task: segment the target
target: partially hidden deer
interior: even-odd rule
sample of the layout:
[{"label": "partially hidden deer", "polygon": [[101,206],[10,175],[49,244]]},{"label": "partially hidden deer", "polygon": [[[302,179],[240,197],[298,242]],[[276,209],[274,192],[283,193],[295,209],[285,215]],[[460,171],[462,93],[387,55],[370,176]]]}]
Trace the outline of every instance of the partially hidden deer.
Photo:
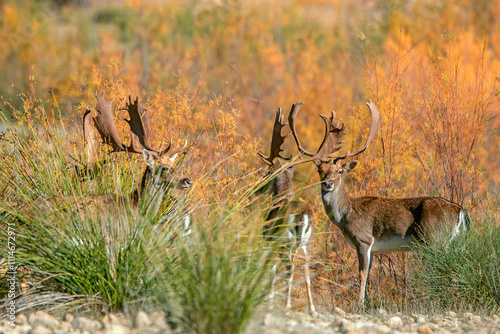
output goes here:
[{"label": "partially hidden deer", "polygon": [[[119,109],[128,111],[130,119],[126,120],[130,127],[131,133],[131,142],[129,146],[125,145],[120,138],[114,117],[113,100],[106,100],[103,93],[97,97],[95,110],[96,116],[92,116],[92,110],[87,110],[83,117],[83,127],[87,164],[94,163],[96,151],[99,144],[95,135],[94,127],[98,132],[102,143],[111,147],[111,153],[124,152],[131,154],[141,154],[146,166],[140,183],[132,193],[123,195],[111,194],[76,196],[55,196],[42,198],[39,206],[47,211],[62,210],[76,212],[82,215],[90,211],[99,215],[102,220],[108,220],[117,215],[123,214],[123,209],[116,204],[121,203],[133,209],[137,208],[140,201],[146,202],[145,207],[162,204],[165,195],[174,192],[183,192],[189,189],[193,183],[189,178],[178,175],[175,170],[175,161],[178,155],[187,152],[187,141],[182,147],[174,148],[171,141],[164,150],[153,149],[149,142],[150,128],[148,111],[142,107],[137,97],[133,102],[130,96],[126,106]],[[191,217],[188,213],[183,216],[184,233],[189,234],[191,226]]]},{"label": "partially hidden deer", "polygon": [[345,190],[343,176],[353,170],[358,163],[356,160],[343,163],[345,159],[357,156],[365,151],[373,139],[380,125],[380,113],[376,107],[371,101],[367,103],[371,116],[371,124],[369,134],[365,144],[361,149],[341,155],[332,154],[341,149],[343,144],[342,137],[345,133],[344,124],[333,111],[331,117],[321,115],[326,127],[324,138],[316,153],[312,153],[302,148],[295,126],[297,114],[303,103],[299,100],[292,108],[289,117],[289,122],[292,133],[299,151],[308,157],[291,162],[291,166],[312,161],[317,167],[321,183],[321,195],[325,210],[330,220],[340,229],[349,245],[356,250],[359,263],[359,274],[360,286],[359,301],[362,306],[365,300],[367,282],[374,253],[397,252],[404,252],[411,251],[413,244],[441,232],[451,230],[453,237],[465,231],[470,223],[470,217],[467,211],[460,205],[439,197],[383,198],[374,196],[352,197]]},{"label": "partially hidden deer", "polygon": [[[316,313],[311,292],[310,269],[310,261],[312,253],[314,226],[313,218],[310,210],[304,204],[294,200],[293,168],[283,167],[279,160],[287,160],[291,159],[281,155],[286,137],[291,133],[282,136],[282,130],[285,125],[281,109],[277,110],[275,119],[269,157],[265,157],[262,153],[258,153],[262,159],[269,167],[264,179],[268,182],[267,189],[272,195],[271,207],[265,217],[266,224],[264,225],[263,234],[268,239],[283,237],[285,242],[280,254],[281,261],[285,264],[288,284],[286,306],[291,309],[291,293],[296,262],[299,252],[303,251],[304,270],[307,292],[309,313]],[[274,273],[270,300],[274,298],[276,278],[277,264],[273,268]]]}]

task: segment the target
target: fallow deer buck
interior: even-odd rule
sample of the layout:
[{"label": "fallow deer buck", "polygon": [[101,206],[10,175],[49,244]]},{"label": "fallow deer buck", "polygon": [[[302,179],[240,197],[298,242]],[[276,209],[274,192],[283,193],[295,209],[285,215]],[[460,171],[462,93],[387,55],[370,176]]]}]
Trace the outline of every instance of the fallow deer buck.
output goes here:
[{"label": "fallow deer buck", "polygon": [[[93,162],[97,145],[92,123],[98,131],[103,143],[111,147],[111,152],[122,152],[142,154],[146,167],[141,183],[133,193],[128,196],[132,207],[137,207],[140,198],[155,199],[154,203],[161,203],[165,194],[169,190],[187,190],[193,185],[189,178],[178,176],[175,170],[175,160],[179,153],[184,153],[187,148],[187,142],[181,147],[174,150],[171,139],[166,149],[158,150],[152,148],[149,141],[150,129],[149,115],[148,110],[143,108],[137,97],[133,103],[130,95],[127,105],[119,110],[127,110],[130,119],[125,121],[129,124],[131,132],[131,144],[127,147],[120,139],[113,114],[113,100],[106,100],[103,93],[97,99],[96,107],[97,115],[92,118],[90,109],[86,111],[83,118],[83,126],[88,162]],[[184,218],[184,232],[189,233],[191,221],[190,215],[186,214]]]},{"label": "fallow deer buck", "polygon": [[[282,129],[286,125],[280,108],[276,113],[269,157],[265,157],[262,153],[258,153],[269,169],[263,178],[272,177],[267,186],[272,196],[272,202],[271,207],[265,218],[264,236],[269,239],[280,237],[286,238],[285,246],[280,252],[280,257],[286,268],[288,284],[286,306],[291,309],[291,292],[294,272],[296,266],[295,262],[299,252],[303,250],[304,270],[307,292],[309,311],[312,314],[316,313],[311,293],[310,270],[309,266],[312,253],[314,225],[311,212],[304,204],[294,201],[293,180],[293,168],[282,167],[278,159],[291,160],[281,155],[283,145],[288,134],[282,136]],[[274,274],[270,299],[273,300],[276,277],[277,263],[273,268]]]},{"label": "fallow deer buck", "polygon": [[[150,129],[148,112],[142,107],[137,98],[132,102],[131,97],[123,110],[127,110],[130,117],[127,121],[131,130],[131,144],[127,146],[121,142],[113,115],[114,109],[112,100],[105,100],[104,94],[97,96],[96,111],[96,116],[92,117],[92,111],[88,110],[84,113],[83,122],[84,137],[88,164],[93,164],[98,143],[94,132],[94,125],[98,132],[103,143],[111,147],[111,152],[126,152],[132,154],[142,154],[146,167],[140,183],[132,193],[124,195],[110,194],[75,196],[60,195],[40,198],[35,204],[36,208],[50,214],[60,211],[78,213],[83,219],[86,213],[91,212],[98,215],[102,221],[110,220],[125,215],[124,208],[128,206],[132,209],[138,208],[139,202],[143,204],[142,208],[149,212],[157,212],[166,199],[165,195],[170,194],[174,191],[182,192],[190,188],[192,184],[191,179],[176,175],[174,162],[178,154],[185,152],[187,148],[187,142],[181,147],[174,149],[171,140],[167,147],[161,151],[153,149],[150,145],[149,140]],[[183,219],[184,234],[190,234],[191,218],[190,214],[184,214]]]},{"label": "fallow deer buck", "polygon": [[373,139],[380,125],[380,114],[376,107],[371,101],[366,103],[371,113],[371,125],[369,134],[365,145],[359,150],[342,155],[331,155],[341,148],[341,139],[344,134],[344,124],[333,111],[331,118],[321,115],[326,125],[325,137],[316,154],[306,151],[300,143],[295,127],[295,120],[298,112],[303,103],[299,100],[292,108],[289,117],[289,124],[297,146],[300,152],[309,157],[292,162],[291,166],[307,162],[313,161],[317,167],[321,183],[321,195],[326,212],[329,218],[342,232],[348,244],[357,251],[359,266],[360,291],[359,302],[363,306],[365,298],[367,281],[374,253],[395,252],[403,252],[410,251],[413,243],[448,229],[453,231],[452,238],[459,233],[466,230],[471,221],[468,212],[459,205],[440,197],[420,197],[391,199],[372,196],[354,197],[349,196],[344,187],[343,174],[352,171],[358,162],[352,161],[342,164],[343,160],[356,156],[365,151]]}]

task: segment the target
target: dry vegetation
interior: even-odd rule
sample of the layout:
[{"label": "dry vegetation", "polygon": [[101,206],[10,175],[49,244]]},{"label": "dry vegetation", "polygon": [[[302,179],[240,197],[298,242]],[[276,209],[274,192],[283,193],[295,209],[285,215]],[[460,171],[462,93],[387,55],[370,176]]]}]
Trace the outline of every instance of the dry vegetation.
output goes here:
[{"label": "dry vegetation", "polygon": [[[198,208],[192,214],[199,219],[216,211],[214,204],[247,201],[245,185],[255,183],[263,171],[256,152],[265,150],[270,139],[273,115],[278,106],[287,109],[300,98],[304,103],[298,130],[309,147],[317,147],[324,133],[317,115],[335,108],[346,124],[348,150],[359,146],[365,138],[369,120],[363,105],[364,100],[373,100],[382,114],[381,128],[370,148],[360,158],[360,166],[348,179],[348,191],[353,195],[372,195],[394,197],[438,195],[462,204],[470,210],[475,224],[498,224],[500,203],[500,120],[499,116],[500,36],[500,3],[496,1],[413,0],[404,2],[387,0],[364,1],[310,0],[276,1],[245,0],[67,1],[25,1],[5,0],[0,6],[0,90],[3,102],[3,112],[18,128],[30,128],[33,121],[54,131],[65,131],[64,153],[56,152],[61,166],[70,161],[82,159],[83,145],[80,123],[84,110],[93,108],[95,92],[103,91],[119,106],[124,105],[129,94],[138,95],[150,111],[155,130],[154,146],[158,147],[164,136],[178,138],[177,145],[187,137],[193,145],[180,170],[194,180],[191,202]],[[304,167],[296,173],[297,186],[305,190],[298,196],[313,204],[318,230],[314,258],[314,292],[319,311],[329,311],[336,306],[353,309],[358,293],[356,253],[348,248],[340,232],[327,221],[318,193],[313,167]],[[392,254],[375,256],[369,295],[371,305],[408,309],[421,306],[411,281],[412,256]],[[109,177],[105,186],[84,190],[101,193],[130,191],[134,183],[121,186],[119,180]],[[71,192],[73,188],[63,184],[42,187],[38,195],[57,195]],[[0,189],[4,201],[19,200],[11,183],[1,183]],[[122,171],[136,178],[139,174],[135,165]],[[2,156],[8,156],[14,142],[3,144]],[[304,291],[300,290],[294,297],[306,301]],[[261,220],[247,220],[241,212],[242,225]],[[44,150],[43,145],[34,143],[33,150]],[[36,168],[27,165],[27,170],[34,173]],[[124,137],[129,129],[121,128]]]}]

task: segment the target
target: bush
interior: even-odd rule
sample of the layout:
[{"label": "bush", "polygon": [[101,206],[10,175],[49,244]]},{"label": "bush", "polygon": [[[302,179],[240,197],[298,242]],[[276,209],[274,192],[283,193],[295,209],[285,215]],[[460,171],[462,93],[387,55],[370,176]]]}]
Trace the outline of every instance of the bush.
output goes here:
[{"label": "bush", "polygon": [[472,225],[468,233],[460,235],[449,242],[428,242],[420,244],[415,248],[420,256],[416,257],[417,267],[414,272],[414,284],[423,299],[436,307],[453,309],[457,308],[478,309],[493,312],[499,310],[500,300],[500,252],[500,226],[486,221],[479,225]]}]

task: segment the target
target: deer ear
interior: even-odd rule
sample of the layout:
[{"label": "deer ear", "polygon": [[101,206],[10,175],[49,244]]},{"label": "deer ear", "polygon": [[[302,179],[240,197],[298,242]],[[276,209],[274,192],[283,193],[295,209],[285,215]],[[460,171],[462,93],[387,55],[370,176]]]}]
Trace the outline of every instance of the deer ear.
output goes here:
[{"label": "deer ear", "polygon": [[176,152],[175,154],[171,155],[169,159],[170,159],[171,163],[174,163],[178,155]]},{"label": "deer ear", "polygon": [[146,163],[149,167],[154,167],[154,159],[152,154],[148,150],[144,149],[142,153],[143,154],[143,158]]},{"label": "deer ear", "polygon": [[350,172],[357,166],[358,162],[359,161],[355,160],[353,161],[352,161],[345,163],[342,167],[345,171]]}]

